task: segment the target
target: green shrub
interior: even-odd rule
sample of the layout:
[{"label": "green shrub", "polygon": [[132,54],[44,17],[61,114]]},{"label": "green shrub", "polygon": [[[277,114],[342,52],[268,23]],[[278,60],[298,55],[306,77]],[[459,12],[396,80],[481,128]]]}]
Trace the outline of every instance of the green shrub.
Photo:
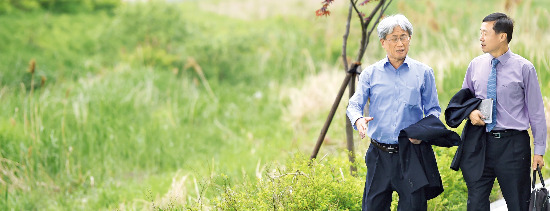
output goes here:
[{"label": "green shrub", "polygon": [[[258,209],[262,210],[266,209],[275,210],[356,210],[360,209],[364,180],[360,178],[352,176],[349,171],[349,162],[344,159],[333,157],[328,157],[310,162],[309,158],[303,155],[296,155],[292,158],[288,159],[287,165],[268,168],[256,182],[249,182],[232,187],[226,182],[222,187],[223,195],[215,206],[222,209],[237,210]],[[226,177],[224,181],[229,181]]]},{"label": "green shrub", "polygon": [[466,207],[467,197],[467,190],[466,185],[461,172],[450,169],[450,166],[454,156],[456,149],[456,147],[449,148],[433,147],[441,177],[444,188],[444,192],[442,194],[428,202],[429,210],[461,210]]},{"label": "green shrub", "polygon": [[[266,169],[256,181],[252,182],[247,181],[241,184],[232,185],[229,177],[222,175],[217,177],[221,197],[214,203],[217,208],[232,210],[263,209],[286,210],[360,210],[366,172],[366,167],[362,158],[357,158],[353,165],[358,169],[356,176],[351,175],[349,171],[350,164],[346,157],[340,156],[329,157],[311,162],[307,156],[298,154],[291,158],[290,157],[285,165],[274,165]],[[428,202],[429,210],[464,210],[467,200],[467,189],[461,172],[454,171],[449,168],[457,147],[445,148],[434,147],[435,152],[445,192]],[[397,210],[398,197],[395,191],[392,203],[392,210]],[[492,196],[498,195],[497,191],[493,191]]]}]

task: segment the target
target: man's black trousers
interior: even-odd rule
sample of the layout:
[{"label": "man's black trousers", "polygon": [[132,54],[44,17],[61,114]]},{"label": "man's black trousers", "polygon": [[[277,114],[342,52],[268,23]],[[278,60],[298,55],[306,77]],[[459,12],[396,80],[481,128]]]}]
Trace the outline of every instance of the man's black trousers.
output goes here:
[{"label": "man's black trousers", "polygon": [[484,169],[481,177],[478,181],[472,182],[467,182],[468,194],[467,211],[489,211],[490,207],[489,196],[496,177],[497,178],[509,211],[524,211],[528,210],[530,194],[530,169],[531,159],[530,138],[527,131],[522,131],[511,136],[498,138],[490,133],[486,133],[487,137],[485,161]]},{"label": "man's black trousers", "polygon": [[400,211],[418,210],[423,211],[427,210],[427,202],[423,188],[411,194],[410,184],[403,177],[401,171],[399,157],[399,153],[391,153],[385,152],[370,144],[365,157],[367,168],[367,173],[363,197],[362,208],[364,210],[375,211],[389,211],[392,199],[393,190],[397,192],[399,196],[398,209]]}]

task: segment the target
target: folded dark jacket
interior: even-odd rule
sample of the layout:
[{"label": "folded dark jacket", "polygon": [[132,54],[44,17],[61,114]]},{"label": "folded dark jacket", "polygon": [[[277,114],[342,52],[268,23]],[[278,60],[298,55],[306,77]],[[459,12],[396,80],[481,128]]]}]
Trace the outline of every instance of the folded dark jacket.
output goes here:
[{"label": "folded dark jacket", "polygon": [[[457,146],[460,141],[459,135],[453,131],[447,129],[443,123],[436,117],[432,115],[424,118],[418,122],[400,131],[399,138],[399,153],[401,164],[402,176],[408,181],[412,187],[412,193],[424,187],[427,200],[434,198],[443,192],[443,188],[434,153],[431,145],[443,147],[448,147]],[[421,144],[412,144],[408,138],[422,140]]]},{"label": "folded dark jacket", "polygon": [[481,102],[481,99],[476,98],[474,94],[466,87],[455,94],[451,99],[445,111],[445,120],[447,125],[454,128],[458,127],[465,119],[468,119],[463,129],[461,137],[461,141],[458,147],[452,162],[450,168],[457,171],[461,168],[465,181],[475,181],[480,178],[484,164],[485,148],[485,127],[472,125],[470,120],[468,118],[470,113],[478,107]]},{"label": "folded dark jacket", "polygon": [[473,94],[468,88],[464,88],[455,94],[451,99],[444,113],[445,117],[446,124],[451,127],[454,128],[458,127],[463,121],[463,120],[468,118],[470,113],[478,107],[481,102],[481,99],[476,98]]}]

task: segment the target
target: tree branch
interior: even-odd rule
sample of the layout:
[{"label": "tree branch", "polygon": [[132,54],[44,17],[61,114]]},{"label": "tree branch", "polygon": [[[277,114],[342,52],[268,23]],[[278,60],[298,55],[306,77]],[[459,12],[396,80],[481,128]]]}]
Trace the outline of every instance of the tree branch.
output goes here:
[{"label": "tree branch", "polygon": [[[350,0],[350,4],[351,2],[354,9],[358,16],[360,22],[361,28],[361,37],[360,48],[364,48],[363,47],[365,43],[366,31],[366,30],[364,26],[364,21],[362,15],[361,17],[361,13],[358,9],[356,5],[356,1],[355,3],[352,3],[353,0]],[[356,61],[359,62],[362,56],[361,54],[361,57],[357,57]],[[359,52],[361,52],[361,49],[360,50]]]},{"label": "tree branch", "polygon": [[[352,14],[353,2],[350,2],[350,6],[349,7],[347,20],[346,25],[345,32],[343,36],[342,57],[345,70],[347,71],[350,69],[348,69],[349,67],[347,61],[347,42],[349,35],[350,29],[350,25]],[[349,0],[352,1],[354,0]]]},{"label": "tree branch", "polygon": [[[391,4],[392,0],[389,0],[385,7],[382,7],[381,12],[380,12],[378,17],[371,28],[369,32],[368,31],[367,40],[365,46],[365,50],[368,45],[370,40],[371,39],[368,39],[371,35],[375,27],[379,22],[382,16],[385,12],[389,6]],[[370,24],[370,19],[369,22]]]},{"label": "tree branch", "polygon": [[[368,39],[385,11],[388,7],[392,0],[391,0],[384,6],[387,0],[381,0],[371,12],[371,14],[365,20],[362,14],[357,7],[358,0],[350,0],[350,3],[346,25],[345,32],[343,36],[343,40],[342,49],[343,49],[342,56],[344,67],[346,70],[346,76],[340,88],[340,89],[318,138],[310,159],[316,158],[337,108],[343,94],[347,86],[350,86],[350,97],[354,94],[355,78],[358,72],[357,69],[369,43]],[[357,57],[353,63],[349,66],[347,59],[347,42],[349,37],[351,17],[354,10],[357,13],[361,28],[361,38]],[[348,140],[348,147],[350,151],[350,162],[353,162],[354,158],[353,145],[353,131],[350,129],[352,125],[347,122],[346,125],[346,133]],[[316,16],[329,15],[330,13],[327,9],[328,4],[324,4],[322,8],[316,11]],[[368,27],[372,21],[373,17],[380,11],[380,13],[371,29],[367,32]],[[352,173],[356,170],[351,165],[350,170]],[[366,3],[370,1],[363,1]]]},{"label": "tree branch", "polygon": [[[357,56],[356,61],[360,61],[362,58],[366,50],[366,48],[369,42],[368,43],[368,38],[370,37],[370,32],[367,37],[366,29],[370,23],[375,14],[377,13],[384,4],[387,1],[383,0],[380,0],[380,1],[377,6],[373,9],[370,15],[368,16],[366,25],[365,23],[364,25],[362,20],[361,23],[362,23],[361,27],[364,32],[362,35],[360,48]],[[382,13],[381,11],[379,18],[380,18]]]}]

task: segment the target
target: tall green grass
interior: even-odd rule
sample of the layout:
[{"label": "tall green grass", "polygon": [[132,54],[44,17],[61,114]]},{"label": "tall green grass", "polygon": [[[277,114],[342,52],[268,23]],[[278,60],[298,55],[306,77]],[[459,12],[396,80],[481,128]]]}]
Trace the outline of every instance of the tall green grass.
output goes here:
[{"label": "tall green grass", "polygon": [[[252,184],[268,169],[275,169],[295,152],[309,153],[319,132],[343,75],[340,65],[341,37],[344,25],[345,3],[336,3],[332,16],[327,18],[313,18],[316,4],[287,1],[258,3],[251,1],[189,1],[178,4],[124,4],[112,12],[65,14],[44,12],[16,13],[0,16],[0,84],[0,189],[0,210],[74,210],[180,208],[208,209],[223,201],[223,192],[226,188],[247,191],[241,184]],[[456,10],[455,3],[422,1],[417,2],[395,1],[388,13],[402,12],[414,23],[415,31],[410,56],[431,65],[436,73],[442,107],[460,86],[468,60],[481,53],[475,44],[480,21],[492,6],[504,8],[504,4],[479,3],[480,9]],[[549,94],[548,62],[544,44],[533,42],[548,39],[538,35],[548,33],[548,9],[540,2],[534,0],[511,8],[519,28],[513,41],[513,51],[531,60],[536,66],[545,97]],[[337,164],[327,163],[322,165],[348,167],[337,159],[345,156],[344,100],[331,127],[319,156],[336,157]],[[454,190],[431,202],[433,207],[449,206],[458,201],[464,202],[463,184],[457,181],[461,173],[448,171],[445,166],[453,149],[437,151],[445,184]],[[363,63],[368,64],[380,59],[384,54],[374,36]],[[251,10],[251,18],[239,16],[241,12],[229,9],[248,7],[260,9],[269,7],[267,15]],[[359,159],[365,154],[366,142],[358,141],[356,147]],[[358,35],[352,31],[348,55],[357,49],[353,44]],[[37,62],[34,73],[28,72],[31,59]],[[437,21],[447,15],[451,24]],[[528,19],[525,14],[533,14],[538,18]],[[363,185],[346,183],[350,188]],[[474,3],[466,0],[463,7]],[[529,30],[520,27],[529,24]],[[325,207],[338,207],[332,203]]]},{"label": "tall green grass", "polygon": [[[243,174],[254,175],[256,165],[286,157],[291,152],[292,128],[280,124],[283,105],[279,98],[279,90],[283,84],[299,82],[306,74],[302,69],[311,68],[308,58],[327,58],[322,34],[305,37],[307,22],[298,22],[296,17],[280,17],[252,22],[228,18],[212,12],[200,12],[200,5],[192,2],[183,4],[137,4],[120,7],[112,14],[98,12],[72,15],[47,13],[14,14],[0,17],[3,29],[0,39],[6,46],[7,57],[1,57],[2,105],[1,149],[2,165],[2,209],[112,209],[145,196],[148,189],[154,198],[168,190],[173,172],[194,176],[200,183],[202,176],[221,171],[235,179]],[[36,71],[32,74],[28,72],[29,60],[36,60]],[[207,82],[200,80],[197,67],[202,69]],[[195,59],[198,65],[187,67],[189,57]],[[321,49],[304,53],[308,46],[317,46]],[[212,88],[213,95],[209,94],[205,86],[206,82]]]}]

